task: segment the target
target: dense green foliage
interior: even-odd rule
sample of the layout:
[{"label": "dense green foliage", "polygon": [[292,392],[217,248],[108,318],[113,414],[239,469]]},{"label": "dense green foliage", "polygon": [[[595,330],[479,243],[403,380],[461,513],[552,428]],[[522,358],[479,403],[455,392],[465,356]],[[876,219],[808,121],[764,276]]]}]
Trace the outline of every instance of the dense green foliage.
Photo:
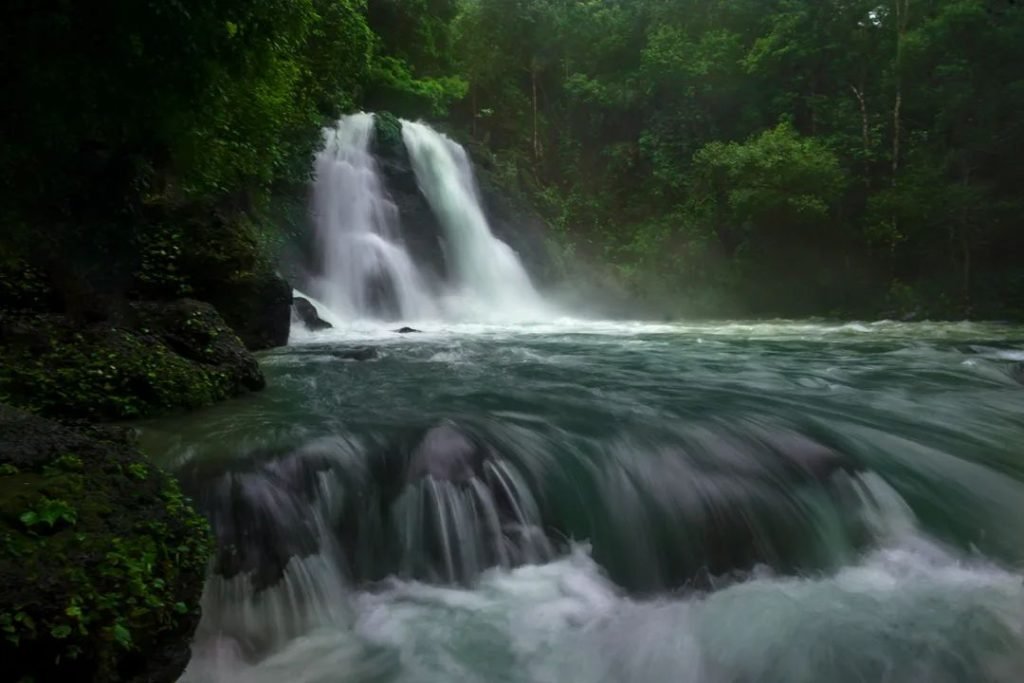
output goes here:
[{"label": "dense green foliage", "polygon": [[470,95],[456,115],[474,135],[512,162],[578,251],[611,263],[644,293],[660,291],[671,308],[712,313],[918,313],[936,315],[1020,315],[1024,298],[1022,170],[1015,153],[1024,143],[1024,7],[1007,0],[471,0],[453,26]]},{"label": "dense green foliage", "polygon": [[[182,222],[196,223],[212,234],[204,240],[238,242],[254,223],[263,237],[280,213],[276,207],[303,196],[322,127],[342,113],[360,108],[371,91],[408,103],[403,112],[412,115],[442,110],[465,86],[454,76],[418,78],[402,54],[386,54],[387,42],[370,29],[366,0],[204,0],[74,3],[15,0],[0,9],[0,54],[7,74],[0,123],[0,293],[19,304],[39,302],[34,290],[17,282],[25,263],[43,272],[58,294],[56,308],[76,309],[77,299],[92,298],[93,290],[121,295],[140,283],[146,288],[169,285],[179,297],[195,286],[169,270],[198,246],[182,235]],[[432,52],[422,49],[409,57],[426,59]]]},{"label": "dense green foliage", "polygon": [[1021,170],[1014,153],[1024,142],[1024,8],[1011,0],[321,0],[44,3],[17,0],[2,9],[0,49],[9,73],[0,144],[0,291],[22,300],[39,301],[39,290],[8,277],[25,263],[74,262],[65,279],[147,284],[158,262],[162,281],[188,295],[191,284],[165,269],[191,241],[180,237],[180,216],[215,216],[203,229],[263,235],[273,223],[293,232],[320,127],[342,112],[365,108],[439,120],[490,157],[494,177],[525,192],[553,224],[566,251],[609,267],[638,292],[677,313],[1019,315],[1024,294]]}]

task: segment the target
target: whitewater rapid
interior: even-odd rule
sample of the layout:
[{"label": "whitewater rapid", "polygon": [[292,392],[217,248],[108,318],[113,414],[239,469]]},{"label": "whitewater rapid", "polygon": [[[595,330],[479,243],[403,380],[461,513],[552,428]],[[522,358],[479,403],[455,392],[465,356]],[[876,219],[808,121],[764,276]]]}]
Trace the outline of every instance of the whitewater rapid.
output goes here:
[{"label": "whitewater rapid", "polygon": [[[387,322],[366,321],[296,336],[289,347],[263,355],[269,390],[201,413],[152,422],[142,435],[146,449],[180,472],[224,535],[238,524],[276,542],[257,545],[260,553],[290,548],[286,554],[256,555],[255,573],[210,577],[186,682],[295,680],[316,683],[415,681],[786,683],[885,681],[896,683],[1015,683],[1024,669],[1024,481],[1021,368],[1024,334],[1019,328],[986,324],[769,322],[657,323],[555,319],[528,323],[424,321],[423,332],[400,336]],[[433,435],[452,429],[486,448],[507,479],[437,485],[418,480],[390,490],[389,473]],[[348,361],[339,351],[374,348],[372,361]]]}]

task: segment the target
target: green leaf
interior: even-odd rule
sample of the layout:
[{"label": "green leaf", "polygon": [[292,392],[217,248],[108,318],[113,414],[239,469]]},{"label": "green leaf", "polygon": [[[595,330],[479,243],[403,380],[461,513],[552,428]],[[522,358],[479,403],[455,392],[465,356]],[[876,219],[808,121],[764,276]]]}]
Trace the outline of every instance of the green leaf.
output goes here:
[{"label": "green leaf", "polygon": [[132,645],[132,637],[130,631],[121,624],[114,624],[112,632],[115,640],[125,649],[130,649]]},{"label": "green leaf", "polygon": [[52,628],[50,632],[53,637],[58,639],[62,639],[67,638],[71,634],[72,630],[70,626],[64,625],[60,625]]}]

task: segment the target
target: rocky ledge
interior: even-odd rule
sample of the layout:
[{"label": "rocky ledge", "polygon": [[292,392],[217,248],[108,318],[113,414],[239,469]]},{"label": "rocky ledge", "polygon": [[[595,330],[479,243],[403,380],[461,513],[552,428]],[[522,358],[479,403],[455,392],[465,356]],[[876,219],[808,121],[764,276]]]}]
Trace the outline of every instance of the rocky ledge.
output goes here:
[{"label": "rocky ledge", "polygon": [[182,495],[174,479],[142,458],[122,431],[111,428],[75,429],[0,405],[0,661],[4,662],[4,681],[93,681],[170,683],[178,678],[188,662],[190,641],[200,616],[199,605],[210,548],[208,526]]},{"label": "rocky ledge", "polygon": [[83,325],[56,314],[0,315],[0,399],[45,416],[99,420],[114,420],[142,417],[203,406],[247,391],[264,388],[265,380],[255,358],[211,305],[190,299],[165,302],[134,302],[116,319]]}]

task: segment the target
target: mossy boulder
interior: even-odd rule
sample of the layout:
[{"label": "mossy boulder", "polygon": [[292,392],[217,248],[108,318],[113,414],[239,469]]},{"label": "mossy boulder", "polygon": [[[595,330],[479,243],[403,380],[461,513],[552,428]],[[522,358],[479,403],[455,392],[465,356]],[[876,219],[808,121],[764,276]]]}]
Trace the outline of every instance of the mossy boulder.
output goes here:
[{"label": "mossy boulder", "polygon": [[139,302],[132,304],[124,319],[114,322],[108,321],[84,326],[57,315],[10,316],[0,317],[0,399],[45,416],[102,420],[136,418],[203,406],[247,391],[261,389],[266,383],[256,361],[210,304],[186,299],[167,303]]},{"label": "mossy boulder", "polygon": [[211,303],[251,351],[286,345],[290,327],[292,288],[275,270],[267,255],[273,250],[265,243],[273,230],[242,213],[228,214],[189,214],[183,210],[153,219],[153,225],[143,232],[138,250],[141,255],[133,289],[135,297],[146,299],[171,299],[187,296]]},{"label": "mossy boulder", "polygon": [[97,430],[88,433],[0,405],[0,654],[6,681],[145,681],[149,683],[170,683],[178,678],[188,662],[190,641],[199,619],[199,605],[211,543],[208,526],[182,495],[174,478],[145,460],[118,432]]}]

